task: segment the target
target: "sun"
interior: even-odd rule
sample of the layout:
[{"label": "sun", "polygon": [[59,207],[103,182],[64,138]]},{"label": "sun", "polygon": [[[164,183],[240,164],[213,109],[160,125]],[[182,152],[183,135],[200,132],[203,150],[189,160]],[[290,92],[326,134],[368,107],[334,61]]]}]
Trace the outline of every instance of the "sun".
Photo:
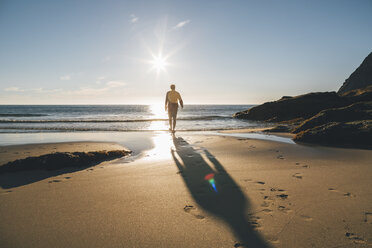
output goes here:
[{"label": "sun", "polygon": [[154,69],[158,71],[156,72],[165,71],[166,69],[167,63],[166,58],[160,55],[158,56],[154,56],[152,62],[151,60],[151,64],[152,64]]}]

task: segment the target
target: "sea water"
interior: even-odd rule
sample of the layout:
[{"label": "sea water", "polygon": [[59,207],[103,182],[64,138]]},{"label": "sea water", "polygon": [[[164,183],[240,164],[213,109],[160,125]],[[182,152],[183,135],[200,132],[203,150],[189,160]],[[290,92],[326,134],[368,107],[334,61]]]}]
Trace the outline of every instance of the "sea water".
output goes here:
[{"label": "sea water", "polygon": [[[163,105],[0,105],[0,133],[27,133],[60,132],[111,132],[134,131],[158,131],[169,130],[168,117]],[[183,109],[179,108],[176,129],[179,131],[204,131],[236,129],[258,127],[262,126],[265,124],[257,122],[237,119],[232,117],[234,113],[251,108],[254,105],[186,105]]]}]

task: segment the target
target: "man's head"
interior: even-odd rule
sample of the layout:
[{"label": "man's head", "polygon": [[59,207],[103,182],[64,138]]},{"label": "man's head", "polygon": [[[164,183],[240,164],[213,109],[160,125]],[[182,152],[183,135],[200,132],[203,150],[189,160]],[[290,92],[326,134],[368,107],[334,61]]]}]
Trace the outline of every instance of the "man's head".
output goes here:
[{"label": "man's head", "polygon": [[175,90],[175,85],[173,84],[171,84],[170,87],[172,90]]}]

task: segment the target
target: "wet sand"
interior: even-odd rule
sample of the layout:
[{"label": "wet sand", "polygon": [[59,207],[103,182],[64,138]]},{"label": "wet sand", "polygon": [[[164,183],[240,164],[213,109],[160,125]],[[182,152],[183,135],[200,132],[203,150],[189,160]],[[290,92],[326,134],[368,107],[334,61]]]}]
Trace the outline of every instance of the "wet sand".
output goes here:
[{"label": "wet sand", "polygon": [[[208,135],[198,135],[179,132],[174,137],[168,133],[158,133],[152,137],[153,148],[145,151],[138,159],[126,158],[104,162],[88,169],[71,172],[63,171],[53,174],[41,171],[1,174],[1,182],[44,174],[40,179],[17,186],[0,189],[0,247],[245,247],[371,247],[372,240],[372,150],[346,149],[290,144],[271,141]],[[50,151],[55,144],[42,144],[26,150],[23,146],[0,147],[1,161]],[[212,173],[216,190],[204,177]],[[75,143],[82,147],[90,143]],[[77,149],[66,142],[64,146]],[[102,144],[96,143],[100,151]]]}]

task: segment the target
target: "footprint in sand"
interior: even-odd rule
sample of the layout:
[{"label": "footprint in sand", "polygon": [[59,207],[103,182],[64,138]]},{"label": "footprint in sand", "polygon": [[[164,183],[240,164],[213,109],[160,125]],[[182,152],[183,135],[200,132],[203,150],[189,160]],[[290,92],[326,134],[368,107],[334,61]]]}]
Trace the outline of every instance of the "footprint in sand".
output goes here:
[{"label": "footprint in sand", "polygon": [[272,243],[273,244],[279,244],[280,242],[278,238],[274,237],[268,237],[268,241]]},{"label": "footprint in sand", "polygon": [[275,191],[283,192],[286,190],[275,188],[271,188],[270,191],[274,192]]},{"label": "footprint in sand", "polygon": [[309,168],[309,165],[304,165],[301,167],[305,168]]},{"label": "footprint in sand", "polygon": [[369,223],[367,224],[372,224],[372,212],[366,212],[364,213],[365,217],[364,222]]},{"label": "footprint in sand", "polygon": [[276,196],[284,200],[288,198],[288,194],[283,194],[285,193],[277,195]]},{"label": "footprint in sand", "polygon": [[95,169],[89,168],[91,169],[87,169],[86,171],[93,171]]},{"label": "footprint in sand", "polygon": [[266,209],[262,209],[261,211],[267,214],[269,214],[274,211],[268,208],[264,208]]},{"label": "footprint in sand", "polygon": [[249,215],[249,219],[248,222],[252,227],[256,229],[260,229],[261,225],[259,222],[261,218],[257,216],[253,215]]},{"label": "footprint in sand", "polygon": [[314,219],[309,216],[305,215],[300,215],[301,218],[306,221],[309,222],[313,220]]},{"label": "footprint in sand", "polygon": [[294,164],[299,165],[301,164],[297,162]]},{"label": "footprint in sand", "polygon": [[52,180],[47,182],[50,183],[61,182],[61,180],[57,179]]},{"label": "footprint in sand", "polygon": [[188,213],[189,211],[190,213],[190,211],[195,209],[194,206],[190,205],[186,205],[184,208],[184,211]]},{"label": "footprint in sand", "polygon": [[69,176],[67,176],[62,179],[56,179],[48,181],[48,183],[53,183],[62,182],[62,181],[71,179],[71,177]]},{"label": "footprint in sand", "polygon": [[185,212],[190,214],[194,216],[195,218],[200,219],[204,219],[205,217],[205,216],[198,214],[192,213],[197,210],[196,209],[194,206],[190,205],[186,205],[184,208],[184,210]]},{"label": "footprint in sand", "polygon": [[262,184],[262,185],[266,183],[262,181],[256,181],[257,184]]},{"label": "footprint in sand", "polygon": [[356,195],[351,194],[353,193],[347,192],[343,194],[343,196],[348,197],[353,197]]},{"label": "footprint in sand", "polygon": [[[342,193],[344,197],[354,197],[356,196],[349,192],[345,192],[347,193]],[[331,187],[327,189],[330,191],[333,192],[340,192],[334,188]]]},{"label": "footprint in sand", "polygon": [[345,235],[349,240],[356,244],[364,244],[367,242],[364,239],[359,237],[355,234],[350,232],[346,232]]},{"label": "footprint in sand", "polygon": [[293,175],[291,176],[294,177],[298,179],[302,179],[303,178],[303,174],[301,173],[296,173]]},{"label": "footprint in sand", "polygon": [[278,206],[278,210],[280,210],[282,212],[287,214],[288,213],[292,212],[292,210],[284,206],[280,205]]},{"label": "footprint in sand", "polygon": [[194,214],[195,218],[200,219],[204,219],[205,217],[201,215],[195,215]]}]

